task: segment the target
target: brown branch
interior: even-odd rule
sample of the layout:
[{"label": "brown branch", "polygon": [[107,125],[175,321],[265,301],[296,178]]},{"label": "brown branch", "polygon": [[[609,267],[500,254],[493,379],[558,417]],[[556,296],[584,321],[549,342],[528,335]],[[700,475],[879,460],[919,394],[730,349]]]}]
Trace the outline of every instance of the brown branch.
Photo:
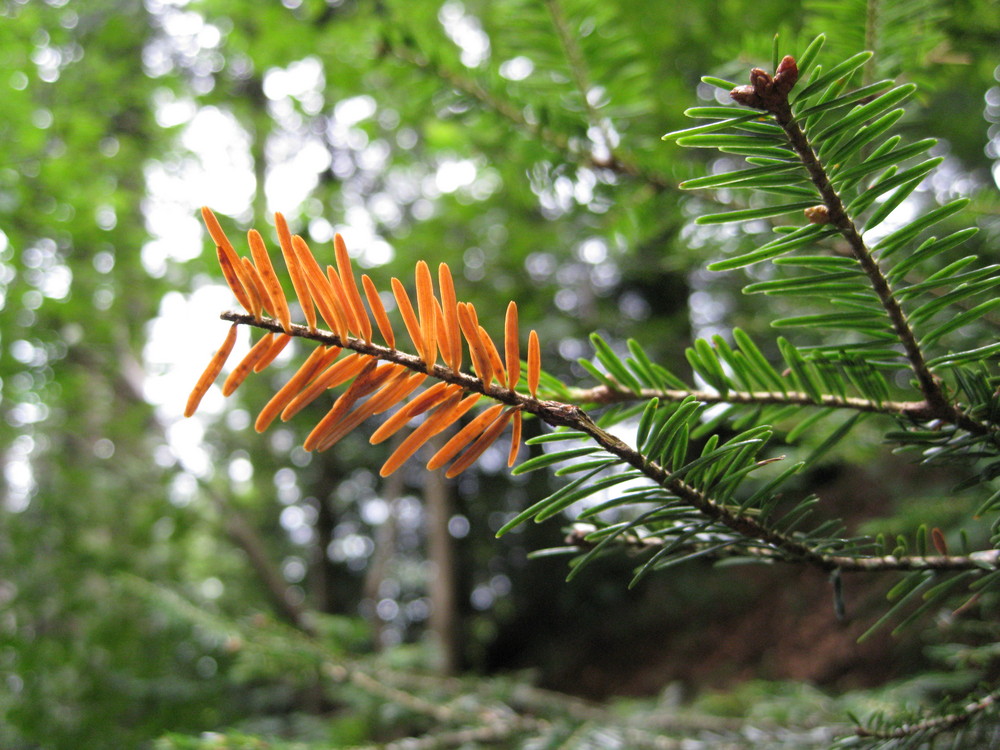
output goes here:
[{"label": "brown branch", "polygon": [[202,482],[201,486],[208,494],[222,517],[226,531],[234,543],[245,553],[252,568],[256,573],[276,611],[291,624],[307,635],[314,636],[316,632],[309,620],[306,610],[291,594],[290,588],[276,567],[267,551],[263,540],[246,518],[234,508],[222,494],[206,483]]},{"label": "brown branch", "polygon": [[[748,538],[755,539],[773,550],[783,561],[804,562],[827,571],[838,569],[853,571],[902,569],[965,569],[996,565],[998,559],[978,560],[969,559],[959,568],[935,558],[890,558],[872,558],[875,562],[867,563],[865,558],[833,555],[817,551],[798,539],[774,530],[747,515],[740,514],[672,475],[668,470],[601,428],[578,405],[535,398],[495,384],[484,385],[483,380],[441,365],[428,366],[419,357],[355,338],[344,340],[332,333],[299,325],[291,325],[290,335],[352,350],[374,358],[400,364],[416,372],[427,374],[441,381],[462,386],[465,390],[481,394],[501,403],[519,407],[524,411],[535,415],[551,426],[571,428],[587,435],[604,450],[615,456],[707,517]],[[283,331],[281,324],[274,320],[233,312],[225,312],[221,316],[224,320],[277,332]]]},{"label": "brown branch", "polygon": [[546,4],[558,39],[563,50],[574,81],[591,125],[599,129],[603,138],[609,155],[608,159],[613,164],[620,163],[612,144],[612,135],[606,123],[592,103],[589,95],[592,88],[587,64],[583,52],[571,31],[562,6],[558,0],[547,0]]},{"label": "brown branch", "polygon": [[[314,631],[305,608],[290,595],[290,588],[267,553],[264,543],[257,531],[232,505],[224,495],[207,482],[199,480],[199,485],[208,495],[220,514],[226,531],[232,542],[243,550],[262,584],[277,613],[303,632],[312,635]],[[142,382],[145,377],[142,366],[124,345],[116,346],[116,352],[113,361],[118,366],[109,374],[116,386],[116,392],[134,404],[145,403],[142,387]],[[95,356],[93,350],[73,347],[68,351],[68,360],[77,357],[90,369],[106,366],[108,362]],[[166,441],[167,427],[155,414],[150,414],[147,422]]]}]

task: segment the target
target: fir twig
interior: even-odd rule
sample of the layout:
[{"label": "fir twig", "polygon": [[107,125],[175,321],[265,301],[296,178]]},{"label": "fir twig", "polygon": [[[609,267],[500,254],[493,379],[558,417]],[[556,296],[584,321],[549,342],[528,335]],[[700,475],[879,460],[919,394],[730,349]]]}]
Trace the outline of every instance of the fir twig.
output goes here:
[{"label": "fir twig", "polygon": [[[997,568],[1000,563],[1000,550],[992,549],[975,552],[967,555],[902,555],[854,556],[827,554],[821,555],[822,563],[819,567],[826,571],[838,570],[845,573],[871,573],[891,571],[915,571],[924,570],[947,571],[986,570]],[[779,562],[794,562],[779,550],[771,547],[750,546],[732,550],[724,549],[713,552],[710,557],[720,559],[736,556],[751,557],[766,561]],[[664,539],[654,535],[643,536],[632,533],[619,535],[614,541],[617,545],[638,552],[655,551],[673,543],[672,539]],[[566,539],[567,544],[581,551],[587,551],[597,546],[597,542],[589,539],[587,535],[591,529],[574,527]],[[694,543],[675,548],[677,552],[693,553],[710,549],[715,545],[708,543]]]},{"label": "fir twig", "polygon": [[798,79],[798,71],[794,57],[786,56],[776,70],[774,78],[759,68],[751,70],[752,85],[733,89],[732,96],[737,102],[772,113],[808,173],[810,180],[822,196],[828,221],[847,242],[887,315],[916,377],[931,414],[982,433],[982,426],[963,416],[945,395],[940,382],[931,372],[913,331],[881,268],[863,239],[853,219],[848,214],[839,194],[833,186],[826,171],[793,113],[788,95]]},{"label": "fir twig", "polygon": [[699,390],[643,388],[637,391],[603,385],[587,389],[569,389],[567,398],[575,403],[602,405],[640,401],[658,398],[662,402],[679,402],[691,397],[705,404],[730,404],[819,407],[881,414],[920,420],[932,419],[933,415],[925,401],[876,401],[864,398],[826,394],[818,401],[802,391],[742,391],[728,390],[724,395],[714,391]]},{"label": "fir twig", "polygon": [[[520,345],[516,303],[509,304],[505,321],[504,360],[471,304],[457,301],[448,265],[439,266],[440,301],[436,296],[430,271],[424,260],[416,264],[417,305],[415,310],[403,283],[392,278],[393,293],[417,356],[396,350],[396,338],[373,282],[364,275],[362,285],[386,347],[371,342],[374,330],[357,285],[347,249],[339,234],[334,239],[337,266],[328,265],[325,274],[303,238],[291,235],[281,214],[276,215],[279,240],[307,326],[292,325],[288,303],[260,235],[252,229],[248,236],[254,259],[238,256],[211,210],[204,208],[203,217],[216,244],[225,279],[248,314],[228,313],[223,316],[233,323],[222,347],[214,354],[188,400],[184,416],[191,416],[231,353],[239,324],[252,325],[269,331],[232,371],[222,389],[225,396],[231,395],[250,372],[261,372],[293,335],[323,342],[259,413],[254,426],[261,433],[278,417],[289,419],[330,388],[352,381],[304,441],[305,450],[325,451],[368,418],[402,403],[430,374],[439,382],[401,408],[375,432],[370,441],[380,442],[425,412],[428,418],[401,443],[381,468],[383,477],[393,472],[435,435],[454,424],[484,395],[500,403],[480,414],[433,456],[428,466],[437,467],[455,459],[445,475],[455,477],[477,460],[513,420],[514,427],[508,463],[516,461],[521,435],[520,412],[524,398],[541,413],[557,408],[537,401],[536,394],[541,365],[537,335],[530,331],[527,380],[529,393],[526,398],[513,391],[520,377]],[[460,372],[464,335],[477,375]],[[317,312],[336,334],[317,328]],[[345,348],[354,352],[340,359]],[[436,364],[439,352],[445,364]]]},{"label": "fir twig", "polygon": [[[708,517],[749,538],[755,539],[768,545],[760,550],[762,557],[807,563],[826,571],[837,569],[847,572],[902,570],[960,570],[990,568],[1000,563],[1000,551],[991,550],[967,556],[895,557],[855,557],[818,552],[792,536],[777,532],[748,515],[737,513],[682,481],[673,478],[669,471],[601,428],[578,405],[536,398],[495,384],[485,385],[482,380],[440,365],[428,367],[419,357],[352,338],[345,341],[334,334],[292,324],[290,335],[317,341],[332,346],[347,348],[370,357],[402,365],[419,373],[429,374],[443,383],[455,385],[535,415],[553,427],[564,427],[587,434],[596,444],[642,473],[658,485],[667,489]],[[227,311],[220,317],[231,322],[276,331],[283,330],[279,322]]]}]

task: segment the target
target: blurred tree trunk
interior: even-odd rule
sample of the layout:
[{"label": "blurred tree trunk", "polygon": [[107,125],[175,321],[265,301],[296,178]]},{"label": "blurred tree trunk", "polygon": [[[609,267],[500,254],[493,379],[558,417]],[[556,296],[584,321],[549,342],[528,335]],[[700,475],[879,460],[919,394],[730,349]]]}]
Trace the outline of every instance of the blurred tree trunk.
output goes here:
[{"label": "blurred tree trunk", "polygon": [[312,597],[315,608],[320,612],[329,613],[335,612],[336,603],[333,566],[328,551],[332,541],[336,520],[328,498],[320,497],[317,501],[317,516],[314,529],[316,542],[314,547],[312,565]]},{"label": "blurred tree trunk", "polygon": [[[461,666],[460,626],[456,603],[456,585],[454,543],[448,528],[451,511],[451,498],[448,486],[441,471],[426,472],[424,494],[427,523],[428,557],[432,571],[429,583],[429,597],[431,601],[430,628],[432,639],[438,651],[438,666],[441,674],[453,674],[458,672]],[[439,438],[431,443],[432,450],[438,450],[444,442]]]}]

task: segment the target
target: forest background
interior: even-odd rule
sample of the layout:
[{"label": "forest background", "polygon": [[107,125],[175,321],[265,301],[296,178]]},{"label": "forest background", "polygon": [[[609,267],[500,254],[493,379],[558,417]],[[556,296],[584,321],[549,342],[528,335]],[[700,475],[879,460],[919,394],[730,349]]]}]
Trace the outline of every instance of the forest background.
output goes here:
[{"label": "forest background", "polygon": [[[743,82],[748,67],[769,61],[774,33],[793,51],[824,31],[834,55],[875,47],[881,73],[919,82],[903,131],[939,137],[944,163],[920,190],[929,202],[947,193],[972,197],[981,254],[996,262],[1000,21],[990,0],[898,4],[878,3],[885,36],[871,36],[864,3],[511,0],[256,3],[9,0],[0,3],[0,405],[3,478],[0,535],[0,743],[5,747],[123,747],[218,729],[338,745],[382,740],[424,730],[429,717],[382,681],[367,688],[356,679],[331,694],[301,632],[350,663],[404,675],[465,675],[464,692],[542,686],[527,703],[555,702],[568,717],[582,710],[567,694],[599,701],[630,696],[624,713],[684,706],[692,732],[724,731],[730,718],[807,727],[843,719],[844,705],[878,706],[872,688],[930,695],[944,681],[925,646],[937,636],[857,638],[882,611],[885,585],[861,582],[847,589],[848,618],[837,620],[827,579],[814,571],[750,568],[730,576],[694,563],[627,588],[634,562],[621,555],[594,565],[569,584],[563,559],[528,559],[530,551],[561,545],[565,531],[556,518],[495,540],[496,529],[558,481],[541,473],[511,478],[498,453],[452,483],[412,466],[383,481],[376,474],[385,454],[357,434],[320,456],[299,449],[305,428],[294,422],[257,436],[251,416],[268,398],[268,381],[249,382],[229,401],[210,393],[196,419],[180,418],[186,393],[228,326],[216,315],[233,304],[196,216],[201,204],[214,207],[232,237],[254,225],[273,243],[269,216],[279,210],[319,247],[340,231],[363,271],[407,279],[416,259],[450,263],[463,295],[499,320],[509,298],[518,301],[523,326],[539,329],[545,368],[570,383],[591,383],[576,359],[591,356],[590,332],[616,343],[635,336],[656,360],[680,370],[691,340],[737,325],[754,334],[767,329],[766,300],[739,295],[740,278],[704,272],[707,261],[749,246],[757,226],[692,227],[707,198],[681,193],[678,183],[721,166],[659,138],[685,124],[682,110],[715,97],[698,79],[707,72]],[[830,453],[811,479],[847,518],[867,532],[911,533],[920,520],[953,530],[964,515],[932,504],[955,479],[948,472],[915,478],[908,459],[854,440]],[[284,644],[253,660],[236,632],[261,633]]]}]

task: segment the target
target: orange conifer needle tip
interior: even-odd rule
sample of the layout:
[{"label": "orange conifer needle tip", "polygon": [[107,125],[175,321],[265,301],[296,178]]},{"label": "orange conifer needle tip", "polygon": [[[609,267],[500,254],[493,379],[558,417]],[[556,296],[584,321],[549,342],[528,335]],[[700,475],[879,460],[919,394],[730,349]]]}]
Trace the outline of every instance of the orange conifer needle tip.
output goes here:
[{"label": "orange conifer needle tip", "polygon": [[306,319],[307,326],[311,329],[316,329],[316,312],[302,265],[292,244],[290,231],[283,215],[278,211],[274,217],[281,251],[290,275],[295,292]]},{"label": "orange conifer needle tip", "polygon": [[[234,284],[230,283],[230,286],[241,305],[256,318],[260,316],[260,308],[253,309],[249,289],[252,283],[240,259],[213,212],[207,207],[203,207],[201,212],[205,225],[217,247],[223,272],[229,282],[227,266],[238,279],[245,292],[242,298]],[[224,255],[227,262],[221,261]]]},{"label": "orange conifer needle tip", "polygon": [[497,404],[485,410],[470,422],[451,438],[430,460],[427,465],[428,470],[435,470],[445,464],[467,445],[479,436],[497,416],[503,408],[503,404]]},{"label": "orange conifer needle tip", "polygon": [[255,344],[231,372],[225,381],[222,389],[223,395],[227,397],[233,393],[253,369],[255,365],[270,349],[274,334],[268,332]]},{"label": "orange conifer needle tip", "polygon": [[430,271],[426,263],[422,260],[416,264],[415,273],[420,331],[424,345],[424,351],[420,354],[429,368],[434,365],[438,349],[437,334],[436,303]]},{"label": "orange conifer needle tip", "polygon": [[256,268],[263,282],[263,291],[270,300],[272,312],[281,324],[283,329],[289,333],[291,329],[291,319],[289,307],[283,290],[275,272],[260,234],[255,230],[249,230],[248,239]]},{"label": "orange conifer needle tip", "polygon": [[340,278],[339,274],[334,266],[327,265],[326,272],[332,299],[338,312],[344,318],[348,333],[359,333],[361,329],[354,310],[347,296]]},{"label": "orange conifer needle tip", "polygon": [[540,347],[538,337],[535,330],[531,330],[529,337],[529,347],[528,356],[527,377],[530,395],[535,399],[539,382],[541,369],[540,362]]},{"label": "orange conifer needle tip", "polygon": [[473,365],[477,375],[482,382],[484,386],[488,386],[492,378],[493,370],[492,362],[485,343],[481,339],[480,331],[473,307],[469,304],[458,303],[458,317],[461,328],[469,345],[470,355],[473,361]]},{"label": "orange conifer needle tip", "polygon": [[226,252],[222,246],[218,245],[216,247],[219,264],[227,283],[240,305],[249,313],[256,316],[254,312],[253,305],[234,267],[232,258]]},{"label": "orange conifer needle tip", "polygon": [[391,349],[395,349],[395,335],[380,296],[372,280],[366,275],[362,275],[362,282],[369,305],[380,332],[387,346]]},{"label": "orange conifer needle tip", "polygon": [[447,351],[446,362],[455,371],[460,370],[462,359],[462,348],[461,335],[457,307],[457,299],[449,266],[445,263],[440,263],[438,276],[441,299],[441,306],[444,319],[444,326],[446,333]]},{"label": "orange conifer needle tip", "polygon": [[230,242],[213,211],[208,206],[203,206],[201,210],[203,220],[209,233],[216,245],[233,250],[232,244]]},{"label": "orange conifer needle tip", "polygon": [[371,342],[372,328],[357,287],[349,254],[342,236],[338,232],[334,238],[335,253],[340,280],[348,302],[354,312],[354,316],[359,326],[359,332],[366,342]]},{"label": "orange conifer needle tip", "polygon": [[393,291],[399,310],[411,339],[421,359],[425,359],[425,345],[418,320],[409,297],[402,283],[396,278],[392,278],[391,283]]},{"label": "orange conifer needle tip", "polygon": [[253,316],[260,319],[263,306],[272,309],[271,304],[262,280],[258,272],[249,258],[243,256],[238,259],[243,272],[244,286],[253,308]]},{"label": "orange conifer needle tip", "polygon": [[271,288],[265,281],[265,273],[262,269],[266,265],[270,270],[270,275],[273,276],[273,270],[262,238],[258,231],[252,229],[248,233],[248,243],[251,250],[252,261],[243,257],[244,265],[248,267],[248,272],[253,276],[264,307],[268,309],[275,318],[277,318],[276,303],[271,300]]},{"label": "orange conifer needle tip", "polygon": [[493,375],[502,386],[506,381],[506,376],[503,362],[500,357],[497,347],[488,333],[482,326],[478,326],[478,331],[482,342],[486,349],[490,362]]},{"label": "orange conifer needle tip", "polygon": [[190,394],[185,407],[184,416],[189,417],[195,413],[204,395],[220,373],[235,343],[238,325],[234,323],[230,328],[222,345],[212,356],[207,366],[199,378]]},{"label": "orange conifer needle tip", "polygon": [[520,410],[516,410],[513,415],[513,424],[510,450],[508,456],[508,468],[513,467],[517,459],[520,447],[522,428],[522,414]]},{"label": "orange conifer needle tip", "polygon": [[514,410],[508,410],[496,418],[470,447],[449,468],[445,474],[446,478],[453,478],[459,475],[475,462],[496,440],[503,431],[513,415]]},{"label": "orange conifer needle tip", "polygon": [[518,316],[518,310],[515,302],[511,300],[506,311],[505,324],[505,334],[504,338],[507,379],[507,387],[512,390],[516,387],[520,377],[520,354]]}]

